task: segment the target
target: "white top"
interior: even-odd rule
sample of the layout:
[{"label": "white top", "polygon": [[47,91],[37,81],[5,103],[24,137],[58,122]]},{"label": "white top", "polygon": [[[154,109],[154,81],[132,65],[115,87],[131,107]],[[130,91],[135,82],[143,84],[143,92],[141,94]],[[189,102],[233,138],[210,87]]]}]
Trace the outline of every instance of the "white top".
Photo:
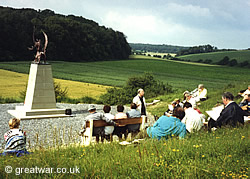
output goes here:
[{"label": "white top", "polygon": [[193,108],[189,108],[185,110],[185,116],[182,120],[183,123],[186,124],[186,129],[191,133],[195,131],[196,131],[200,130],[203,125],[203,119],[201,115],[195,110]]},{"label": "white top", "polygon": [[[141,101],[139,95],[135,96],[133,99],[133,104],[134,102],[137,106],[137,108],[140,112],[141,114]],[[145,107],[146,110],[147,103],[146,105],[145,99],[143,96],[143,100]]]},{"label": "white top", "polygon": [[250,90],[247,89],[242,95],[243,97],[247,94],[250,94]]},{"label": "white top", "polygon": [[114,118],[116,119],[120,119],[127,118],[127,117],[126,113],[120,112],[118,112],[115,116]]},{"label": "white top", "polygon": [[200,93],[198,90],[198,98],[202,99],[200,98],[206,98],[207,94],[207,89],[203,88],[203,89]]},{"label": "white top", "polygon": [[[104,131],[105,131],[105,135],[109,135],[112,134],[114,130],[114,126],[105,126]],[[109,113],[104,113],[104,116],[107,118],[112,120],[113,118],[114,120],[114,115],[113,115]]]}]

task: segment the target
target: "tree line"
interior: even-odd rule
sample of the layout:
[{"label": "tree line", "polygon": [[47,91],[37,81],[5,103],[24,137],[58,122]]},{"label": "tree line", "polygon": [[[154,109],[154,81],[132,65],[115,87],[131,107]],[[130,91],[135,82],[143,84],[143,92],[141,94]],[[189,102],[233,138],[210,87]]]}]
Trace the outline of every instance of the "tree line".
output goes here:
[{"label": "tree line", "polygon": [[[0,6],[0,57],[0,61],[17,61],[34,60],[34,51],[33,53],[27,49],[33,45],[33,30],[36,39],[41,39],[43,45],[44,39],[42,32],[42,29],[48,36],[49,42],[46,54],[47,56],[47,60],[59,61],[93,61],[102,60],[123,59],[127,59],[131,53],[131,49],[126,39],[126,36],[121,32],[103,26],[99,26],[97,22],[80,17],[72,15],[67,16],[58,14],[48,9],[44,10],[24,9],[17,9]],[[35,32],[33,29],[35,26]]]},{"label": "tree line", "polygon": [[181,49],[183,50],[178,51],[176,56],[179,56],[191,54],[207,53],[213,52],[224,51],[236,51],[236,49],[219,49],[216,47],[209,44],[205,45],[202,45],[190,47],[186,49]]},{"label": "tree line", "polygon": [[146,44],[140,43],[129,43],[132,49],[135,53],[137,52],[141,53],[139,52],[149,52],[166,53],[177,53],[181,50],[188,49],[189,47],[178,46],[168,45],[163,44],[163,45]]}]

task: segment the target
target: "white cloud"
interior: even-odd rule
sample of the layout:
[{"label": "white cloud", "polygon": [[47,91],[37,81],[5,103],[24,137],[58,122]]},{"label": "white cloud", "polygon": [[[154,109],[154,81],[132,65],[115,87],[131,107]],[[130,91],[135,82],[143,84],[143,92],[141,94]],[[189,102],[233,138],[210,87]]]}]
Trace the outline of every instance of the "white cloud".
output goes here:
[{"label": "white cloud", "polygon": [[197,6],[190,4],[185,5],[173,3],[169,3],[168,5],[167,3],[167,12],[170,12],[177,15],[199,17],[211,17],[212,15],[209,9],[207,8],[203,8],[199,6]]},{"label": "white cloud", "polygon": [[168,44],[189,46],[192,45],[209,44],[223,48],[248,48],[250,43],[249,31],[250,27],[248,21],[250,14],[250,0],[239,0],[235,1],[221,0],[200,1],[196,0],[145,0],[144,1],[134,0],[125,1],[121,0],[100,0],[96,1],[90,0],[42,0],[38,1],[30,0],[0,0],[0,5],[18,8],[22,8],[49,9],[66,15],[71,14],[84,17],[95,21],[102,25],[109,27],[122,32],[127,36],[129,42]]}]

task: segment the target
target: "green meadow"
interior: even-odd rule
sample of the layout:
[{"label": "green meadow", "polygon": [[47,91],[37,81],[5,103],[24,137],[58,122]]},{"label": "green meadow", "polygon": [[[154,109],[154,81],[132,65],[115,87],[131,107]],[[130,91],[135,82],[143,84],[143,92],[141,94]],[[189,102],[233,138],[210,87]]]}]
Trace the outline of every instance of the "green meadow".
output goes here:
[{"label": "green meadow", "polygon": [[[159,141],[146,137],[145,131],[141,132],[139,136],[145,139],[138,144],[133,144],[125,146],[120,145],[116,142],[105,144],[95,144],[85,147],[78,144],[66,145],[55,144],[52,149],[38,143],[37,148],[29,149],[33,154],[18,158],[12,156],[0,157],[0,178],[13,178],[17,177],[22,178],[248,178],[249,174],[249,147],[250,143],[249,128],[249,123],[243,127],[235,128],[224,128],[211,132],[203,130],[193,134],[188,134],[185,139],[180,140],[173,136],[172,139]],[[203,83],[208,90],[209,99],[203,102],[199,107],[203,113],[207,110],[212,108],[217,102],[221,102],[221,94],[225,91],[229,91],[236,95],[241,90],[246,88],[250,83],[249,77],[250,73],[249,69],[233,67],[214,66],[195,63],[192,64],[173,61],[159,60],[152,58],[140,56],[131,56],[134,57],[127,60],[76,63],[72,62],[51,62],[54,78],[93,83],[111,86],[120,86],[124,85],[129,77],[143,74],[145,72],[150,72],[154,75],[155,79],[171,84],[174,88],[174,93],[156,97],[162,101],[154,105],[149,107],[148,111],[155,115],[160,116],[165,112],[169,103],[175,98],[181,98],[183,90],[193,90],[199,83]],[[29,70],[30,62],[6,62],[0,64],[0,69],[3,69],[28,74]],[[12,166],[12,172],[6,173],[6,166]],[[240,98],[235,101],[239,102]]]},{"label": "green meadow", "polygon": [[[194,134],[190,134],[184,139],[180,140],[173,136],[170,140],[156,140],[147,138],[138,144],[133,144],[125,146],[120,145],[116,142],[107,144],[98,144],[87,147],[78,145],[70,146],[55,146],[54,148],[46,149],[42,147],[38,150],[34,150],[32,154],[18,158],[12,156],[0,157],[0,178],[97,178],[248,178],[249,174],[249,147],[250,143],[249,136],[249,125],[238,128],[224,128],[210,133],[203,130]],[[6,166],[11,166],[12,172],[8,173],[5,172]]]},{"label": "green meadow", "polygon": [[[75,62],[59,62],[51,61],[53,73],[53,77],[61,79],[85,82],[113,86],[120,86],[124,85],[129,77],[143,74],[145,72],[151,72],[155,77],[157,79],[165,83],[171,84],[174,88],[184,90],[191,90],[197,87],[198,83],[203,83],[207,89],[216,89],[224,87],[226,85],[233,83],[249,83],[249,79],[248,77],[250,73],[249,69],[232,67],[217,66],[181,63],[145,58],[134,56],[137,58],[132,58],[128,60],[112,61],[86,62],[79,63]],[[30,62],[6,62],[0,64],[0,68],[21,73],[29,73]]]},{"label": "green meadow", "polygon": [[249,64],[250,62],[250,50],[241,50],[239,51],[226,51],[218,52],[208,53],[192,54],[188,55],[180,56],[178,58],[186,60],[195,61],[197,61],[201,59],[204,61],[204,60],[208,59],[212,60],[212,63],[215,63],[221,60],[226,56],[227,56],[231,59],[229,60],[236,59],[238,63],[245,62],[243,61],[248,61]]}]

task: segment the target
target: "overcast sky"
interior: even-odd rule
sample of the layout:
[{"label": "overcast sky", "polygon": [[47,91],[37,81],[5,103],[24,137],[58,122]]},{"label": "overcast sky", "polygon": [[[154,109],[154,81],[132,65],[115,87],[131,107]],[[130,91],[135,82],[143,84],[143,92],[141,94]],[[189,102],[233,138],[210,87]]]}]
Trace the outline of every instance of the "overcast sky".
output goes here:
[{"label": "overcast sky", "polygon": [[127,37],[128,42],[133,43],[141,43],[162,44],[188,46],[192,46],[210,44],[219,48],[230,48],[243,49],[250,48],[250,0],[0,0],[0,5],[5,7],[22,8],[31,8],[44,10],[49,9],[61,14],[67,15],[71,14],[93,20],[102,25],[124,33]]}]

